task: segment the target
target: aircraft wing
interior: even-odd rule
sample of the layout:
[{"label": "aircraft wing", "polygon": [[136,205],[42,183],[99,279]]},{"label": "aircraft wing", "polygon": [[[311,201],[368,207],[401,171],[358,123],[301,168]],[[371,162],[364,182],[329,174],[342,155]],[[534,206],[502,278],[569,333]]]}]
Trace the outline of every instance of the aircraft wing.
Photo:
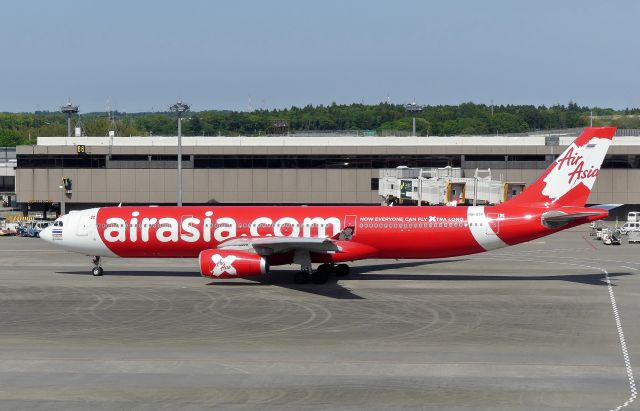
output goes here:
[{"label": "aircraft wing", "polygon": [[218,245],[217,249],[229,249],[242,250],[250,252],[254,252],[261,255],[269,255],[287,252],[295,250],[304,250],[319,253],[331,253],[341,251],[341,248],[332,239],[328,238],[296,237],[238,237],[223,242]]}]

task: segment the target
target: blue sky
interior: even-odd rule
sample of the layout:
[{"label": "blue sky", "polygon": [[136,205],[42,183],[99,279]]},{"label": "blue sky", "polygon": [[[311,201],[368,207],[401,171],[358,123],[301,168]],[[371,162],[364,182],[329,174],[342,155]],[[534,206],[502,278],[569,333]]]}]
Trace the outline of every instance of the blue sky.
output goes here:
[{"label": "blue sky", "polygon": [[112,108],[127,112],[162,110],[179,97],[192,104],[194,110],[268,108],[351,102],[375,103],[387,100],[400,104],[414,99],[422,104],[456,104],[462,102],[552,104],[573,100],[582,105],[640,108],[640,2],[634,0],[606,1],[514,1],[414,1],[332,0],[314,1],[275,0],[194,1],[120,1],[59,0],[3,3],[0,30],[0,111],[54,110],[70,96],[83,112],[105,110],[108,99]]}]

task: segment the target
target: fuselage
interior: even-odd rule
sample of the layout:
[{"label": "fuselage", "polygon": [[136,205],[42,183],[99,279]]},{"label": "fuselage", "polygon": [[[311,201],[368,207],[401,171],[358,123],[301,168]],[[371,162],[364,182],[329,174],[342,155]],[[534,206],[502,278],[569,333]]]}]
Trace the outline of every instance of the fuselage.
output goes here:
[{"label": "fuselage", "polygon": [[[346,227],[353,227],[353,241],[367,250],[355,250],[351,256],[348,249],[343,256],[312,256],[313,261],[348,261],[364,258],[423,259],[447,257],[477,253],[527,241],[559,231],[542,225],[541,216],[548,209],[541,207],[499,206],[444,207],[316,206],[255,206],[115,207],[98,208],[80,211],[62,217],[57,225],[41,234],[44,238],[69,250],[93,256],[143,258],[147,257],[196,258],[202,250],[214,249],[226,240],[245,237],[312,237],[329,238],[338,234]],[[273,259],[272,265],[290,263],[291,258],[283,256]],[[603,215],[564,225],[562,229],[604,217]]]}]

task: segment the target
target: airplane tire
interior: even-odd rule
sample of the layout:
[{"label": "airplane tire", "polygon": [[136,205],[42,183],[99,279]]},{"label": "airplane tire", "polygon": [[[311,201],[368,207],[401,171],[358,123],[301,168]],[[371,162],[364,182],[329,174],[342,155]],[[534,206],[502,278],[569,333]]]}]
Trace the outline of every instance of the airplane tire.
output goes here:
[{"label": "airplane tire", "polygon": [[308,283],[310,279],[310,274],[305,271],[298,271],[294,276],[294,283],[299,284],[304,284]]},{"label": "airplane tire", "polygon": [[100,267],[94,267],[92,270],[92,275],[95,276],[102,276],[103,274],[103,269]]},{"label": "airplane tire", "polygon": [[350,267],[346,264],[337,264],[334,269],[336,277],[337,276],[341,276],[339,277],[346,276],[350,273]]}]

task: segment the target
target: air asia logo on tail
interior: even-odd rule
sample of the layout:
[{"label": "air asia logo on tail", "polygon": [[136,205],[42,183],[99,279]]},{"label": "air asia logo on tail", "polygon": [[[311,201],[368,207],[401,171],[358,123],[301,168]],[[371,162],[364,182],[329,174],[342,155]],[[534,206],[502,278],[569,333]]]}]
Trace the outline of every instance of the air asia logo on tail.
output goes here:
[{"label": "air asia logo on tail", "polygon": [[563,196],[576,186],[581,183],[591,190],[597,176],[598,176],[601,164],[609,146],[610,140],[605,138],[593,137],[588,143],[580,146],[574,144],[557,159],[554,167],[543,180],[546,185],[542,191],[542,194],[548,197],[554,202]]},{"label": "air asia logo on tail", "polygon": [[214,276],[218,277],[224,274],[233,275],[237,275],[236,269],[232,266],[237,257],[233,255],[228,255],[227,257],[223,257],[219,254],[215,254],[211,257],[214,264],[211,274]]}]

